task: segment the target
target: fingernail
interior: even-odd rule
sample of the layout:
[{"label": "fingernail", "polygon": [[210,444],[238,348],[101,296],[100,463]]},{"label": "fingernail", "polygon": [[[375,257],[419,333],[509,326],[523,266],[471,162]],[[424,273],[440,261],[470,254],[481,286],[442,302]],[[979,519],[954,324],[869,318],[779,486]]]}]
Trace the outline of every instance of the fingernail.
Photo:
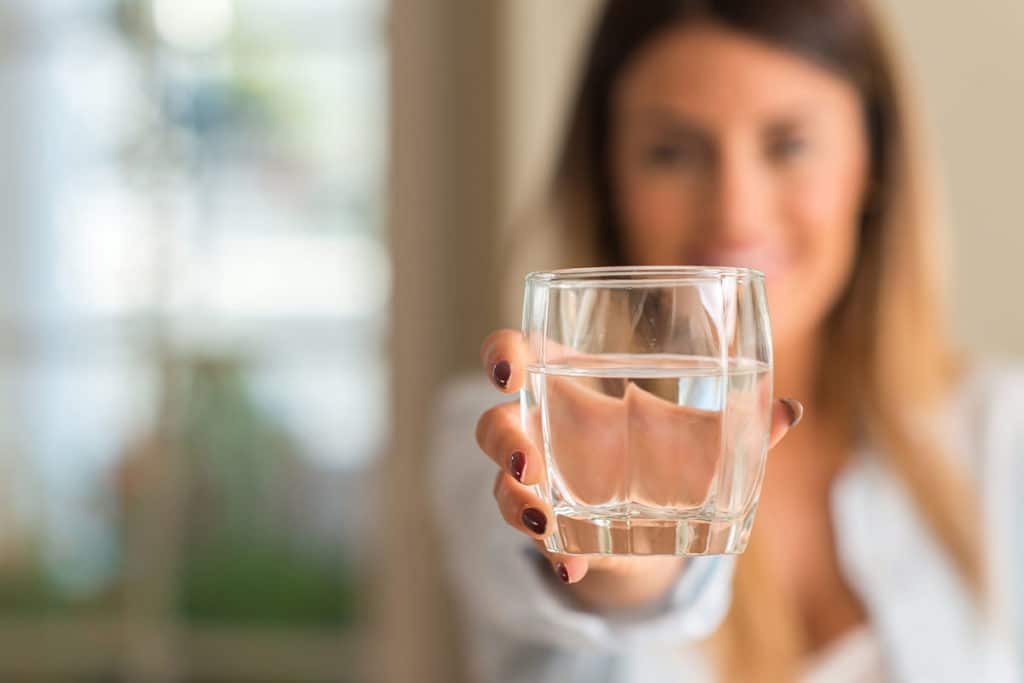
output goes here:
[{"label": "fingernail", "polygon": [[789,398],[783,398],[782,401],[787,407],[791,414],[790,428],[794,427],[801,422],[804,411],[802,403],[795,399]]},{"label": "fingernail", "polygon": [[492,366],[492,375],[497,385],[503,389],[507,387],[511,373],[511,367],[508,361],[503,360],[496,363]]},{"label": "fingernail", "polygon": [[509,461],[508,468],[511,474],[517,481],[522,482],[524,472],[526,463],[524,453],[517,451],[511,454]]},{"label": "fingernail", "polygon": [[531,531],[536,534],[541,535],[545,532],[547,521],[546,517],[542,511],[534,508],[527,508],[522,514],[522,520],[525,526]]},{"label": "fingernail", "polygon": [[569,583],[570,579],[568,571],[564,563],[559,562],[555,565],[555,569],[557,574],[561,580],[565,583]]}]

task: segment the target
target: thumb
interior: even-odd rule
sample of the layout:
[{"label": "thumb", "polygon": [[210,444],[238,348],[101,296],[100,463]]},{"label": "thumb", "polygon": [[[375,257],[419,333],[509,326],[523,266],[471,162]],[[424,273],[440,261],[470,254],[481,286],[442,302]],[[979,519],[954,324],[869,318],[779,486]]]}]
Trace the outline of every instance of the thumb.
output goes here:
[{"label": "thumb", "polygon": [[793,398],[784,398],[776,401],[773,407],[769,441],[769,448],[774,448],[792,428],[796,426],[802,419],[804,410],[802,403]]}]

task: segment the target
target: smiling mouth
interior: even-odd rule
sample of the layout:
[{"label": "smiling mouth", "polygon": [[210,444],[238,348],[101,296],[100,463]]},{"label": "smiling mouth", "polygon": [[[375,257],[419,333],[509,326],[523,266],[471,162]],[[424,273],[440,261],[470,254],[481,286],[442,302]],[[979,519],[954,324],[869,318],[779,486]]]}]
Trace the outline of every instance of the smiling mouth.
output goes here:
[{"label": "smiling mouth", "polygon": [[730,249],[708,250],[692,254],[695,258],[695,265],[751,268],[762,271],[766,277],[778,276],[787,266],[785,258],[776,250],[768,250],[764,248],[748,248],[746,249]]}]

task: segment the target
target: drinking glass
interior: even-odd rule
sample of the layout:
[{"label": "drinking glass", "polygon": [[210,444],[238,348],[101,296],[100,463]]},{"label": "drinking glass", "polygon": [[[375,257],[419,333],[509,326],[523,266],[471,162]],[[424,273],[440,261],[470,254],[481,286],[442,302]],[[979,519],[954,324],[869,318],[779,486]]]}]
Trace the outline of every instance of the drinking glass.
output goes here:
[{"label": "drinking glass", "polygon": [[772,397],[772,347],[763,273],[745,268],[679,266],[592,268],[530,273],[526,278],[523,330],[527,346],[527,380],[520,395],[523,426],[544,454],[544,476],[534,490],[552,506],[555,531],[545,540],[548,550],[567,554],[692,555],[739,553],[745,549],[756,511],[768,443]]}]

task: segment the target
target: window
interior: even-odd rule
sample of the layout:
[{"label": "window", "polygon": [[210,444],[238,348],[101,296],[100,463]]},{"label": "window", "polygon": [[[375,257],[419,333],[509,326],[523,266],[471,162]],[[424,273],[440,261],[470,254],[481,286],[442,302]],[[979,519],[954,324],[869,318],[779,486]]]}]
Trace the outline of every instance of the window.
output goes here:
[{"label": "window", "polygon": [[[0,649],[0,678],[29,673],[78,680],[126,675],[130,680],[335,680],[356,669],[352,660],[365,620],[359,548],[369,532],[364,472],[383,446],[388,404],[385,346],[391,268],[383,232],[387,49],[384,0],[58,0],[12,5],[0,17],[6,44],[0,51],[0,193],[7,218],[0,240],[0,524]],[[46,631],[49,653],[17,646]]]}]

